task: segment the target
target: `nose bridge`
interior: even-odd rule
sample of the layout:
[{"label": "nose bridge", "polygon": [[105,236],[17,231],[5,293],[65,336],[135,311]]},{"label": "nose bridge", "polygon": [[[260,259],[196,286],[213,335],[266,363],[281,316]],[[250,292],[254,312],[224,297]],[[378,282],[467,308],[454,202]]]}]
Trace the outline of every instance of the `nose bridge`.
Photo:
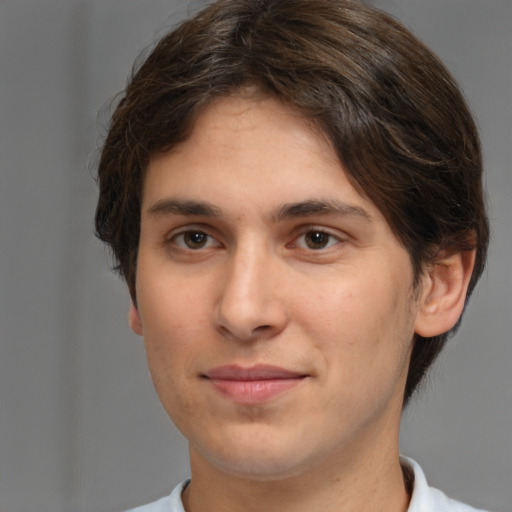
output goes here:
[{"label": "nose bridge", "polygon": [[228,261],[222,284],[216,312],[216,322],[222,331],[242,340],[252,339],[256,337],[274,335],[283,328],[287,317],[284,304],[279,295],[275,280],[278,263],[277,256],[272,253],[267,244],[253,240],[239,245],[233,252]]}]

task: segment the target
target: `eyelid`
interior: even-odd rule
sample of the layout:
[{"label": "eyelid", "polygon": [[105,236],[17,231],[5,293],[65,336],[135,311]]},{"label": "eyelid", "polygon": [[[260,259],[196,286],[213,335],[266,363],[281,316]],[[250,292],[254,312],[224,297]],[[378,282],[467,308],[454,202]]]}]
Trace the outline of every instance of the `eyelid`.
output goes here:
[{"label": "eyelid", "polygon": [[164,236],[167,240],[171,239],[174,236],[191,231],[203,232],[210,235],[212,233],[212,229],[209,225],[199,222],[197,223],[181,223],[178,225],[173,227],[166,232]]},{"label": "eyelid", "polygon": [[292,242],[287,246],[297,247],[297,240],[302,237],[309,233],[314,232],[322,233],[336,240],[337,244],[329,245],[324,248],[315,249],[304,247],[299,247],[299,249],[303,249],[309,251],[316,252],[320,252],[329,250],[334,245],[345,242],[349,236],[343,234],[336,230],[331,229],[324,226],[316,225],[307,225],[299,228],[295,233]]},{"label": "eyelid", "polygon": [[[215,246],[220,247],[224,245],[218,232],[212,226],[199,223],[181,225],[171,230],[164,236],[162,245],[167,246],[172,245],[174,240],[180,235],[184,235],[190,232],[199,232],[204,234],[216,242]],[[336,240],[337,243],[342,243],[348,240],[349,235],[336,229],[327,227],[323,225],[309,224],[300,226],[293,230],[292,240],[285,245],[289,248],[297,247],[297,240],[309,233],[314,232],[318,232],[323,233]],[[337,244],[332,244],[325,248],[314,249],[303,247],[302,249],[315,252],[325,251]],[[179,249],[194,251],[194,249],[183,247],[173,244]],[[197,248],[195,251],[201,250]]]},{"label": "eyelid", "polygon": [[198,223],[196,224],[188,224],[173,229],[165,235],[163,242],[164,246],[173,246],[180,250],[196,252],[202,249],[211,248],[211,245],[204,248],[193,249],[178,245],[174,242],[177,238],[191,232],[202,233],[211,239],[215,240],[216,244],[213,246],[219,247],[223,245],[219,240],[218,235],[212,233],[213,230],[208,226]]}]

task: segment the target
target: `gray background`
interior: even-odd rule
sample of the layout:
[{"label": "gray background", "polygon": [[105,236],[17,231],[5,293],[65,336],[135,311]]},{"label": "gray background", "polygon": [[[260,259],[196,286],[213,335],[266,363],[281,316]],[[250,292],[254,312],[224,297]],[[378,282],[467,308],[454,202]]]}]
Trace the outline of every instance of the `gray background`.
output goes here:
[{"label": "gray background", "polygon": [[[173,23],[203,3],[166,0],[0,0],[0,510],[4,512],[111,512],[148,501],[166,493],[187,474],[186,446],[161,410],[150,381],[141,340],[130,333],[126,321],[128,299],[123,284],[108,271],[109,256],[91,234],[96,189],[92,176],[106,117],[98,112],[124,85],[135,56],[162,35]],[[506,0],[376,0],[377,4],[400,17],[443,58],[463,87],[478,119],[485,150],[489,203],[494,231],[489,267],[472,302],[461,331],[443,355],[422,395],[406,414],[402,450],[422,464],[432,484],[463,500],[498,511],[512,510],[512,345],[509,338],[512,331],[512,208],[509,202],[512,190],[512,38],[512,3]]]}]

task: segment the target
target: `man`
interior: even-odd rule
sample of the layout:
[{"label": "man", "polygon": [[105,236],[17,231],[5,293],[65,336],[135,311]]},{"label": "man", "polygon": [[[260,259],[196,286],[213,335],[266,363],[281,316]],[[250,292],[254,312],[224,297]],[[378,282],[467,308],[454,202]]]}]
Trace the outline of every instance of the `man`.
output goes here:
[{"label": "man", "polygon": [[97,234],[111,246],[131,295],[130,326],[144,338],[152,379],[164,408],[189,442],[191,477],[168,496],[137,511],[383,511],[473,511],[429,487],[417,463],[399,456],[398,436],[401,412],[460,319],[467,299],[483,270],[488,240],[488,227],[482,195],[480,146],[474,123],[458,88],[442,64],[400,24],[381,13],[352,0],[220,0],[163,38],[133,77],[114,114],[99,166],[100,195],[96,217]]}]

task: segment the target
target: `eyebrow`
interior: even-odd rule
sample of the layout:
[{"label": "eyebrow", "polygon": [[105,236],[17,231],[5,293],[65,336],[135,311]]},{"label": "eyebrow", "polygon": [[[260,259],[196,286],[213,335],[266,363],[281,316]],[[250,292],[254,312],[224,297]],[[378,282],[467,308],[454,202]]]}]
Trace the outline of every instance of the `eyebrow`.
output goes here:
[{"label": "eyebrow", "polygon": [[[337,215],[359,218],[367,221],[371,221],[371,217],[366,210],[359,206],[351,205],[335,199],[310,199],[305,201],[283,204],[272,216],[273,222],[279,222],[287,219],[313,217],[311,216]],[[222,217],[222,210],[211,203],[204,201],[189,200],[173,198],[166,198],[158,201],[146,211],[151,215],[157,216],[174,215],[193,216],[218,217]]]},{"label": "eyebrow", "polygon": [[273,220],[276,222],[287,219],[295,218],[308,217],[319,215],[338,215],[359,218],[363,220],[370,221],[371,217],[366,210],[361,207],[355,205],[351,205],[335,199],[312,199],[295,203],[288,203],[279,208],[273,216]]},{"label": "eyebrow", "polygon": [[221,209],[210,203],[204,201],[184,200],[172,198],[164,199],[158,201],[147,210],[149,214],[157,216],[166,215],[202,216],[211,217],[217,217],[221,216]]}]

